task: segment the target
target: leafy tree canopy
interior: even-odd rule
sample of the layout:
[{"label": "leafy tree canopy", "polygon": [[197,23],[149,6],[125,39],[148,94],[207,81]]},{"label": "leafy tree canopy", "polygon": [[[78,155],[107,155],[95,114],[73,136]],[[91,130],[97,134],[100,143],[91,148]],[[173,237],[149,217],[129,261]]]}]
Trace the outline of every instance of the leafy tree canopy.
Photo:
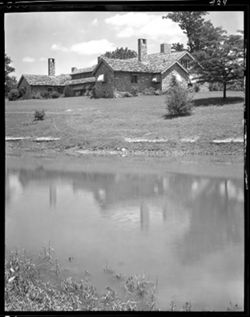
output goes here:
[{"label": "leafy tree canopy", "polygon": [[243,37],[240,35],[225,35],[219,38],[219,40],[209,47],[202,51],[196,52],[198,58],[202,67],[199,70],[199,74],[197,78],[197,82],[218,82],[223,84],[223,97],[226,98],[226,89],[227,85],[234,82],[238,80],[243,80],[244,74],[244,46]]},{"label": "leafy tree canopy", "polygon": [[10,65],[12,62],[9,56],[8,57],[6,53],[5,55],[5,94],[7,94],[10,90],[16,86],[17,82],[15,77],[14,76],[10,76],[10,72],[11,73],[15,71],[15,68]]},{"label": "leafy tree canopy", "polygon": [[176,51],[183,51],[184,49],[184,45],[183,44],[178,42],[179,43],[173,43],[171,48],[175,50]]},{"label": "leafy tree canopy", "polygon": [[117,49],[111,52],[107,52],[103,55],[108,58],[121,59],[127,59],[137,57],[137,53],[135,51],[131,50],[126,47],[127,48],[120,47],[122,48],[117,48]]},{"label": "leafy tree canopy", "polygon": [[188,45],[189,50],[191,53],[196,50],[197,50],[197,40],[199,37],[199,33],[202,26],[205,21],[203,16],[204,16],[208,13],[205,11],[184,11],[182,12],[172,12],[167,15],[167,17],[171,19],[173,21],[178,23],[180,27],[187,36],[188,40],[187,47]]}]

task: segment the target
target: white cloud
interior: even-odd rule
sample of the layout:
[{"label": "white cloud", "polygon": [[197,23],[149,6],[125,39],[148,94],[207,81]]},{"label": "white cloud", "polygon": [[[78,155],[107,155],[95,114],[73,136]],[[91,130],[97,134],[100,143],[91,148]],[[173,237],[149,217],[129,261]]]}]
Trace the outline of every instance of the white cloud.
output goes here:
[{"label": "white cloud", "polygon": [[133,36],[151,38],[171,43],[176,42],[181,42],[185,44],[187,40],[186,36],[180,28],[178,24],[169,19],[162,19],[161,15],[145,13],[143,12],[138,13],[134,12],[125,13],[117,14],[104,20],[109,25],[114,27],[114,29],[117,33],[116,36],[125,38]]},{"label": "white cloud", "polygon": [[95,18],[91,23],[91,25],[95,26],[99,24],[99,22],[97,18]]},{"label": "white cloud", "polygon": [[42,61],[47,61],[47,58],[43,57],[41,57],[40,56],[39,61],[44,62]]},{"label": "white cloud", "polygon": [[86,42],[77,43],[71,46],[70,50],[80,55],[88,55],[104,53],[107,51],[113,50],[117,47],[114,44],[105,39],[100,39],[102,40],[93,40]]},{"label": "white cloud", "polygon": [[69,49],[65,47],[60,44],[54,44],[51,46],[51,50],[58,51],[67,52],[68,50]]},{"label": "white cloud", "polygon": [[36,60],[32,57],[27,56],[23,58],[22,61],[24,62],[31,63],[32,63]]}]

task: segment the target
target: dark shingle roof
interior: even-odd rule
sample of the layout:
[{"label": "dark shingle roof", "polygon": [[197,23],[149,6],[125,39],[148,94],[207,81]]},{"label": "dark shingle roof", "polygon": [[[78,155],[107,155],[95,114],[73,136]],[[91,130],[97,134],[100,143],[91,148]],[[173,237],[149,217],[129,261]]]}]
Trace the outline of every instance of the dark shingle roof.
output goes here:
[{"label": "dark shingle roof", "polygon": [[[25,78],[29,85],[34,86],[64,86],[66,81],[70,79],[71,77],[68,75],[51,76],[45,75],[37,75],[25,74],[21,76],[24,78]],[[20,85],[20,80],[19,83]]]},{"label": "dark shingle roof", "polygon": [[[190,54],[185,51],[181,52],[174,52],[169,54],[161,53],[148,54],[146,59],[142,62],[138,61],[138,58],[122,59],[110,59],[103,56],[102,55],[101,59],[106,62],[113,71],[139,72],[150,73],[160,73],[164,72],[169,68],[175,63],[179,61],[183,56],[187,54],[192,57]],[[179,64],[185,71],[187,70],[183,66]]]},{"label": "dark shingle roof", "polygon": [[93,66],[86,68],[78,68],[80,69],[76,68],[73,72],[70,73],[73,74],[77,74],[89,72],[93,72],[94,68],[95,70],[96,65],[93,65]]},{"label": "dark shingle roof", "polygon": [[78,79],[68,80],[65,82],[65,85],[76,85],[80,84],[89,83],[95,82],[95,77],[89,77],[87,78],[82,78]]}]

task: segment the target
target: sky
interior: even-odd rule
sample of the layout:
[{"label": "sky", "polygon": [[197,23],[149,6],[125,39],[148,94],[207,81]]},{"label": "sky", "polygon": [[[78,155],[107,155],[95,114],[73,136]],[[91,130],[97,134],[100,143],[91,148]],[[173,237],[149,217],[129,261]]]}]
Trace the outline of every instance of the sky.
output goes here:
[{"label": "sky", "polygon": [[[55,58],[55,63],[56,75],[65,74],[70,73],[72,67],[82,68],[91,66],[97,63],[97,57],[107,51],[111,51],[119,47],[125,47],[137,51],[137,38],[147,38],[148,53],[160,52],[160,43],[173,43],[180,42],[186,45],[187,40],[186,36],[180,28],[178,24],[169,19],[163,19],[162,16],[166,16],[167,12],[30,12],[28,13],[11,13],[5,14],[5,53],[11,58],[13,67],[15,67],[15,72],[10,74],[18,79],[23,74],[47,74],[48,70],[48,58]],[[214,26],[221,26],[230,34],[234,34],[239,30],[243,30],[243,12],[229,11],[222,12],[211,12],[205,17],[212,22]]]}]

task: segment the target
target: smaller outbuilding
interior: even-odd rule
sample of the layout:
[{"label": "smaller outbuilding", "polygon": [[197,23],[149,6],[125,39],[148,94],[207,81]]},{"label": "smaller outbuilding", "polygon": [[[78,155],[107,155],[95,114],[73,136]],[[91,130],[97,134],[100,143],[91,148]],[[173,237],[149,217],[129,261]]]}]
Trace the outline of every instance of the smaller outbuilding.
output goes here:
[{"label": "smaller outbuilding", "polygon": [[95,78],[92,74],[94,69],[96,65],[93,66],[88,68],[84,68],[78,69],[76,67],[72,67],[70,77],[71,75],[71,79],[65,82],[65,86],[66,85],[70,86],[73,90],[75,96],[84,95],[89,95],[91,91],[92,91],[95,84]]},{"label": "smaller outbuilding", "polygon": [[65,82],[71,78],[69,75],[50,76],[46,75],[39,75],[23,74],[20,79],[18,83],[17,88],[21,91],[24,99],[28,99],[35,98],[39,95],[44,96],[48,95],[55,91],[59,93],[59,94],[63,94],[64,89],[65,85]]}]

